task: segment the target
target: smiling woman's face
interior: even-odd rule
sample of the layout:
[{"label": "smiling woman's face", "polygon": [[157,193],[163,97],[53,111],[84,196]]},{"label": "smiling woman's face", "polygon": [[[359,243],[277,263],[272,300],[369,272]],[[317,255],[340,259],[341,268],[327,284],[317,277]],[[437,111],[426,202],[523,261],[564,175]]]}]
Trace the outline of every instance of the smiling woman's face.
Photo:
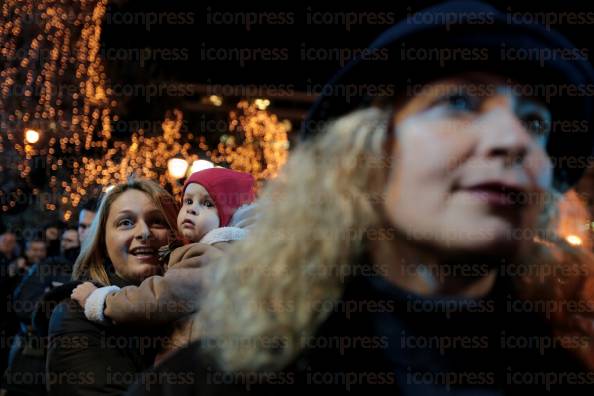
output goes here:
[{"label": "smiling woman's face", "polygon": [[389,222],[409,240],[424,244],[443,252],[493,252],[502,253],[515,251],[521,242],[532,238],[537,220],[552,182],[552,164],[545,150],[551,121],[548,109],[537,101],[516,96],[508,89],[501,79],[485,74],[471,74],[464,77],[440,80],[426,86],[422,93],[410,99],[397,109],[395,117],[395,143],[392,147],[393,166],[390,172],[385,192],[384,209]]},{"label": "smiling woman's face", "polygon": [[139,190],[131,189],[122,193],[111,205],[106,224],[106,250],[117,274],[121,277],[132,282],[140,282],[147,277],[161,273],[162,268],[161,264],[158,259],[158,249],[162,246],[168,244],[171,236],[171,231],[164,216],[147,194]]}]

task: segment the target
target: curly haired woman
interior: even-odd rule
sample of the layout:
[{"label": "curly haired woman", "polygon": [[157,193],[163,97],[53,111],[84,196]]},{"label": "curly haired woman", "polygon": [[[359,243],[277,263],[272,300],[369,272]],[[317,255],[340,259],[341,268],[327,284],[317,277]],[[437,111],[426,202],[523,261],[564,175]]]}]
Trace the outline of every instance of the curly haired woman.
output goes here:
[{"label": "curly haired woman", "polygon": [[[588,352],[587,331],[568,330],[567,304],[548,305],[543,313],[535,302],[586,302],[580,292],[589,272],[590,256],[569,246],[556,236],[553,227],[557,198],[580,178],[583,168],[562,159],[588,157],[592,151],[592,132],[563,134],[553,126],[562,119],[592,120],[592,100],[586,95],[539,96],[538,84],[593,84],[593,70],[586,60],[555,59],[513,62],[505,50],[573,48],[563,37],[537,26],[510,23],[503,14],[479,2],[450,2],[428,9],[388,29],[370,48],[391,50],[388,61],[357,60],[340,71],[319,100],[305,126],[305,141],[295,150],[282,175],[268,186],[260,200],[264,210],[250,237],[235,246],[217,266],[214,283],[205,299],[200,316],[203,340],[173,357],[152,374],[173,374],[191,371],[193,381],[184,385],[164,380],[150,389],[151,394],[242,394],[249,390],[259,394],[302,394],[312,385],[331,393],[425,395],[512,395],[531,391],[579,395],[594,378],[581,357]],[[401,48],[430,49],[442,55],[448,49],[465,48],[482,59],[403,59]],[[345,87],[361,87],[362,83],[387,89],[345,98]],[[581,313],[593,312],[587,303]]]}]

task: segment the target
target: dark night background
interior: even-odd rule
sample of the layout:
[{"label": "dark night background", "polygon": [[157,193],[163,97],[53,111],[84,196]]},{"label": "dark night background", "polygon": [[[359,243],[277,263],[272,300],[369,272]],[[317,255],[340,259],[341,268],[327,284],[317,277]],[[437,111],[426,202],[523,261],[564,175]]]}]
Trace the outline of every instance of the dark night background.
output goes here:
[{"label": "dark night background", "polygon": [[[366,48],[371,41],[394,23],[412,13],[438,2],[434,1],[366,2],[310,2],[207,3],[185,0],[109,0],[102,27],[100,56],[105,60],[107,77],[112,87],[133,90],[113,97],[119,103],[114,112],[120,117],[113,127],[113,141],[129,141],[132,133],[142,127],[147,135],[160,135],[165,112],[178,108],[183,112],[185,131],[204,136],[210,147],[215,146],[226,129],[229,111],[234,109],[240,99],[261,97],[270,99],[269,111],[292,122],[293,131],[288,138],[294,143],[302,119],[315,99],[315,93],[342,65],[335,51],[345,51],[345,63],[359,50]],[[594,7],[583,1],[524,2],[506,0],[488,2],[505,12],[538,19],[548,14],[553,18],[550,26],[561,32],[590,55],[594,50],[591,38],[594,22]],[[594,171],[590,171],[576,190],[587,200],[593,213]],[[237,52],[248,49],[252,55],[258,50],[280,53],[274,60],[256,59],[237,59]],[[592,15],[587,23],[570,23],[564,15],[578,13]],[[30,175],[33,183],[43,187],[48,177],[43,168]],[[303,60],[303,49],[321,51],[328,59],[312,58]],[[224,103],[218,107],[204,101],[210,94],[222,94]],[[309,21],[313,14],[331,19],[331,23],[313,24]],[[170,87],[184,87],[191,90],[182,95],[167,92]],[[9,215],[18,215],[27,207],[14,207]],[[248,27],[244,19],[251,15],[258,18]],[[345,19],[355,16],[355,22],[347,27]],[[204,54],[205,49],[223,56],[214,57]]]},{"label": "dark night background", "polygon": [[[113,83],[142,84],[194,84],[198,92],[209,92],[209,86],[218,85],[239,87],[247,85],[261,87],[262,96],[271,99],[270,111],[293,121],[294,131],[314,99],[310,87],[325,83],[341,66],[338,60],[302,59],[302,48],[349,49],[362,49],[392,24],[386,23],[366,23],[366,13],[388,16],[396,21],[437,1],[371,2],[310,2],[230,4],[217,3],[205,4],[201,2],[178,0],[117,0],[110,3],[102,37],[104,51],[120,49],[167,49],[185,51],[184,59],[173,60],[158,56],[141,64],[139,59],[131,58],[127,60],[108,59],[108,71]],[[593,54],[592,23],[572,24],[562,15],[574,12],[592,12],[593,7],[586,1],[525,2],[527,1],[488,1],[501,10],[528,17],[533,14],[537,19],[548,13],[561,19],[552,22],[551,27],[560,31],[581,48]],[[200,126],[200,119],[224,116],[235,102],[231,100],[218,108],[200,105],[200,95],[177,96],[158,95],[148,100],[132,96],[120,102],[123,119],[152,119],[158,122],[167,108],[179,107],[191,126]],[[245,60],[243,66],[238,59],[205,59],[201,52],[204,48],[217,49],[261,48],[282,50],[286,60]],[[158,23],[147,26],[138,15],[150,13],[165,15],[169,13],[191,16],[193,23]],[[291,15],[290,23],[267,23],[266,18],[248,27],[241,23],[243,13]],[[335,14],[336,24],[308,24],[308,17],[314,13]],[[236,18],[236,24],[213,24],[214,14]],[[342,16],[353,12],[361,20],[347,27],[342,21]],[[121,18],[125,15],[141,19],[138,24],[123,24]],[[278,94],[278,89],[289,86],[295,91],[293,95]],[[578,189],[589,196],[590,183],[586,181]]]}]

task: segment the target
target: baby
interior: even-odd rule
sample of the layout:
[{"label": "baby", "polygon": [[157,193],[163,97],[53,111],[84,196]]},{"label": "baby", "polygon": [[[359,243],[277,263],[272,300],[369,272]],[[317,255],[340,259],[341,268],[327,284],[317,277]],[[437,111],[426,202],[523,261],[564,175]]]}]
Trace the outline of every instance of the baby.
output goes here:
[{"label": "baby", "polygon": [[[128,286],[121,289],[116,286],[97,287],[88,281],[74,289],[70,298],[75,300],[84,308],[85,316],[91,321],[104,324],[152,325],[169,323],[185,317],[198,309],[198,295],[205,282],[201,266],[202,255],[205,250],[205,244],[224,250],[231,241],[243,239],[254,218],[254,180],[251,175],[223,168],[213,168],[193,173],[187,180],[183,189],[182,205],[178,215],[177,227],[187,244],[172,251],[164,276],[153,276],[146,279],[138,286]],[[191,333],[172,341],[175,347],[190,341]],[[187,323],[184,327],[187,334],[188,328]]]}]

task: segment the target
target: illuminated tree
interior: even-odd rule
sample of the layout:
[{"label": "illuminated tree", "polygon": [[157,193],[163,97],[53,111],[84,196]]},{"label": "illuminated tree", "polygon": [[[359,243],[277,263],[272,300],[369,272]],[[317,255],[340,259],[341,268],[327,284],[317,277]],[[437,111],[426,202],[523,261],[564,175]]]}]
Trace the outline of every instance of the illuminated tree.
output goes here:
[{"label": "illuminated tree", "polygon": [[221,136],[221,140],[216,149],[209,153],[214,163],[227,163],[229,167],[236,170],[251,173],[260,182],[266,179],[274,178],[287,159],[289,146],[288,135],[291,129],[291,123],[286,120],[280,121],[277,116],[266,111],[268,101],[260,99],[251,102],[246,100],[240,101],[237,106],[238,110],[230,112],[229,133]]}]

